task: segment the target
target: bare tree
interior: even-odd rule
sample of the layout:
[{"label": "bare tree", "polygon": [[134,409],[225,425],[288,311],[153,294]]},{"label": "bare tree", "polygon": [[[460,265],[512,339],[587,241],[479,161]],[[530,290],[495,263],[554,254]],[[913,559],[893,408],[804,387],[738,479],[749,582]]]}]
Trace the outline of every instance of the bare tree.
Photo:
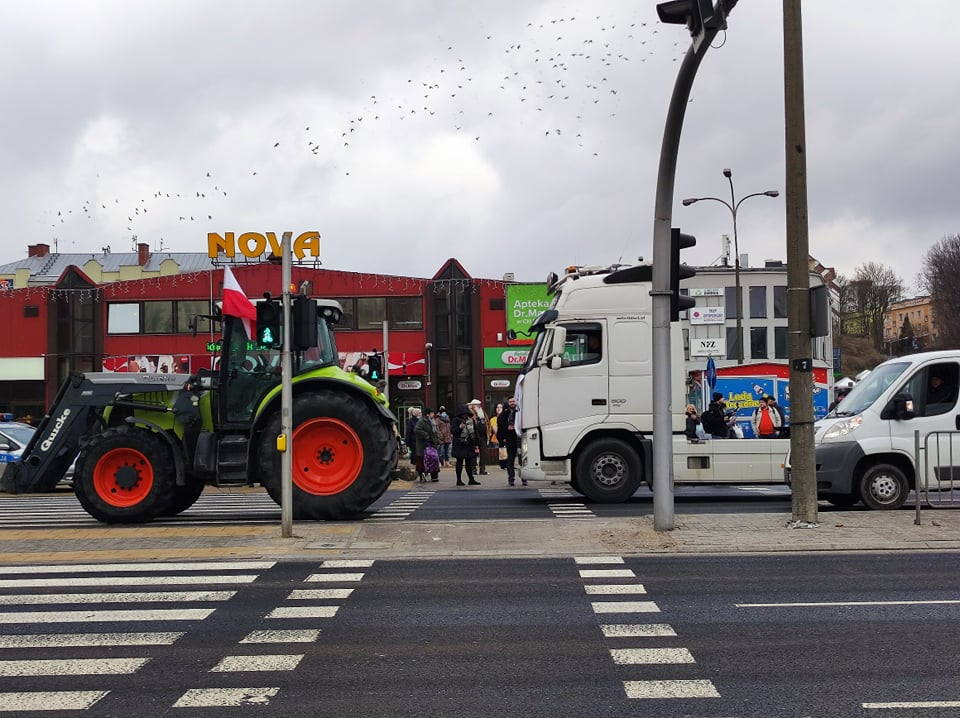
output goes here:
[{"label": "bare tree", "polygon": [[942,238],[928,250],[923,259],[922,272],[918,279],[920,285],[930,297],[935,314],[935,319],[939,334],[939,347],[953,349],[960,348],[960,280],[960,235],[955,234]]},{"label": "bare tree", "polygon": [[903,297],[904,289],[903,281],[893,270],[882,264],[871,262],[867,262],[856,268],[854,278],[850,283],[852,309],[858,321],[861,335],[870,337],[875,349],[879,351],[883,350],[883,319],[892,304]]}]

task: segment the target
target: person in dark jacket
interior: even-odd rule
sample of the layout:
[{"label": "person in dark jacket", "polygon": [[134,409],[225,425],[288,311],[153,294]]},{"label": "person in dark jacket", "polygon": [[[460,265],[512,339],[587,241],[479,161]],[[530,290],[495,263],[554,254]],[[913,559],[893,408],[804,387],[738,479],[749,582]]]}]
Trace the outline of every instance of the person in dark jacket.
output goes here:
[{"label": "person in dark jacket", "polygon": [[[515,464],[517,452],[517,435],[516,431],[517,413],[516,399],[511,396],[508,400],[508,405],[499,416],[497,422],[497,433],[498,445],[506,449],[507,457],[502,463],[507,472],[508,486],[515,486]],[[527,486],[527,481],[522,478],[522,484]]]},{"label": "person in dark jacket", "polygon": [[[434,422],[434,414],[432,409],[426,407],[414,428],[416,452],[417,457],[416,462],[418,474],[421,481],[427,481],[423,460],[428,445],[438,450],[440,441],[438,432]],[[439,481],[439,471],[430,472],[430,481],[435,482]]]},{"label": "person in dark jacket", "polygon": [[[405,426],[404,441],[410,453],[409,458],[412,465],[416,466],[417,460],[415,428],[422,414],[420,409],[416,407],[410,407],[408,410],[408,418]],[[422,472],[418,470],[418,479],[422,479]]]},{"label": "person in dark jacket", "polygon": [[700,420],[696,408],[693,404],[687,404],[685,412],[686,410],[685,434],[688,439],[693,440],[697,440],[698,438],[697,428],[700,422]]},{"label": "person in dark jacket", "polygon": [[455,469],[458,486],[465,486],[462,476],[465,468],[469,485],[479,485],[480,483],[474,479],[477,457],[481,449],[481,442],[486,440],[478,434],[476,422],[471,411],[468,406],[463,405],[458,408],[457,413],[452,422],[451,431],[453,439],[452,454],[456,460]]},{"label": "person in dark jacket", "polygon": [[715,439],[725,439],[729,438],[729,428],[726,422],[726,406],[724,395],[718,391],[712,394],[712,400],[707,409],[701,417],[701,421],[704,431]]}]

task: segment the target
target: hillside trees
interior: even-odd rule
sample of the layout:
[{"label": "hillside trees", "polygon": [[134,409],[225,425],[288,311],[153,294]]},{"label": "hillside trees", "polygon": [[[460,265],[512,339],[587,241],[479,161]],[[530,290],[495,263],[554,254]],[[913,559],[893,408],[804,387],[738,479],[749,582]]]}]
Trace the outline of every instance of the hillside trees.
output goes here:
[{"label": "hillside trees", "polygon": [[960,348],[960,235],[954,234],[942,238],[929,249],[924,256],[921,273],[918,279],[920,286],[930,296],[936,319],[936,323],[939,333],[939,348],[950,349]]}]

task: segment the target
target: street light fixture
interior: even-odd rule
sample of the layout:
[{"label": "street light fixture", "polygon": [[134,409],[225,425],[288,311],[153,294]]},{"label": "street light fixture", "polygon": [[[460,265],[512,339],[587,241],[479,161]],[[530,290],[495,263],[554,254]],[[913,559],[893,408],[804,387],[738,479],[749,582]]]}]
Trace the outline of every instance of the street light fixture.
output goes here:
[{"label": "street light fixture", "polygon": [[682,206],[689,206],[700,201],[710,200],[721,203],[731,212],[733,224],[735,263],[735,285],[737,316],[736,321],[737,347],[737,363],[741,365],[744,363],[744,348],[742,326],[742,299],[740,273],[740,255],[738,246],[737,223],[737,215],[740,205],[746,200],[752,197],[763,196],[776,198],[780,193],[776,190],[771,190],[749,194],[736,201],[735,197],[731,170],[725,167],[722,172],[724,177],[728,180],[731,198],[729,202],[723,199],[715,197],[709,197],[687,198],[682,200]]}]

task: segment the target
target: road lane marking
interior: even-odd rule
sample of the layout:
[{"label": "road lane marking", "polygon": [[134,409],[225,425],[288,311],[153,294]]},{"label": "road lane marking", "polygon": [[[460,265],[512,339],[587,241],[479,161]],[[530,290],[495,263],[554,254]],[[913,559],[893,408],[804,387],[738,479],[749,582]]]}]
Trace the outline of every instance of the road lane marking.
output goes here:
[{"label": "road lane marking", "polygon": [[279,688],[220,688],[190,689],[174,703],[174,708],[193,708],[238,707],[244,705],[267,705],[270,699],[278,694]]},{"label": "road lane marking", "polygon": [[80,593],[58,594],[22,594],[0,595],[0,605],[27,605],[69,603],[116,603],[169,602],[226,601],[235,595],[237,591],[198,591],[186,592],[171,591],[165,592],[117,593]]},{"label": "road lane marking", "polygon": [[67,587],[124,586],[219,584],[250,584],[259,576],[255,574],[238,574],[236,575],[200,575],[160,576],[156,575],[136,576],[116,576],[94,577],[77,576],[73,577],[0,580],[0,588],[34,588]]},{"label": "road lane marking", "polygon": [[656,603],[651,601],[639,602],[634,602],[625,601],[621,602],[590,602],[595,613],[659,613],[660,610]]},{"label": "road lane marking", "polygon": [[661,680],[639,681],[624,681],[624,687],[628,698],[645,699],[688,698],[719,698],[720,695],[710,680]]},{"label": "road lane marking", "polygon": [[581,578],[637,578],[631,569],[581,569],[579,572]]},{"label": "road lane marking", "polygon": [[733,604],[738,608],[765,608],[788,607],[828,607],[851,606],[883,606],[906,605],[953,605],[960,604],[960,599],[956,600],[905,600],[883,601],[849,601],[827,602],[798,602],[776,603],[755,603]]},{"label": "road lane marking", "polygon": [[358,582],[362,580],[365,574],[363,573],[331,573],[327,574],[312,574],[305,579],[306,582]]},{"label": "road lane marking", "polygon": [[192,571],[198,570],[215,569],[220,571],[229,570],[266,570],[271,568],[275,565],[276,561],[241,561],[237,562],[193,562],[171,563],[115,563],[68,565],[49,565],[5,566],[3,570],[5,574],[71,573],[120,572]]},{"label": "road lane marking", "polygon": [[604,636],[609,638],[632,637],[674,637],[677,635],[673,628],[667,624],[605,624],[600,626]]},{"label": "road lane marking", "polygon": [[696,663],[693,657],[687,648],[635,648],[631,649],[610,649],[611,656],[617,665],[671,664]]},{"label": "road lane marking", "polygon": [[302,630],[261,630],[253,631],[240,641],[241,644],[248,643],[252,644],[271,643],[305,643],[314,642],[318,639],[321,632],[319,629],[304,629]]},{"label": "road lane marking", "polygon": [[287,600],[315,600],[344,599],[348,598],[354,589],[295,589],[287,596]]},{"label": "road lane marking", "polygon": [[901,709],[924,708],[960,708],[960,701],[917,701],[915,702],[888,702],[862,703],[863,709]]},{"label": "road lane marking", "polygon": [[50,659],[22,660],[0,660],[0,677],[70,676],[91,675],[117,675],[134,673],[148,662],[151,658],[92,658],[88,659],[75,658],[66,660]]},{"label": "road lane marking", "polygon": [[244,672],[267,671],[288,671],[295,670],[305,654],[294,655],[280,654],[244,655],[226,656],[215,666],[211,670],[211,672]]},{"label": "road lane marking", "polygon": [[60,711],[73,710],[86,710],[109,693],[109,691],[48,691],[46,692],[10,692],[0,693],[0,712]]},{"label": "road lane marking", "polygon": [[58,611],[42,612],[0,612],[0,624],[44,623],[128,621],[132,622],[151,621],[165,621],[204,620],[216,610],[212,609],[166,609],[144,610]]},{"label": "road lane marking", "polygon": [[56,634],[0,635],[0,649],[101,647],[108,646],[135,646],[170,645],[183,636],[185,632],[142,632],[140,633],[104,633]]},{"label": "road lane marking", "polygon": [[623,564],[625,560],[621,557],[615,556],[599,556],[595,557],[575,557],[574,559],[576,564]]},{"label": "road lane marking", "polygon": [[586,593],[590,595],[610,595],[633,594],[645,594],[646,590],[643,584],[593,584],[584,586]]},{"label": "road lane marking", "polygon": [[335,616],[338,610],[339,606],[307,606],[303,607],[280,607],[272,609],[265,617],[269,619],[304,618],[330,618]]}]

